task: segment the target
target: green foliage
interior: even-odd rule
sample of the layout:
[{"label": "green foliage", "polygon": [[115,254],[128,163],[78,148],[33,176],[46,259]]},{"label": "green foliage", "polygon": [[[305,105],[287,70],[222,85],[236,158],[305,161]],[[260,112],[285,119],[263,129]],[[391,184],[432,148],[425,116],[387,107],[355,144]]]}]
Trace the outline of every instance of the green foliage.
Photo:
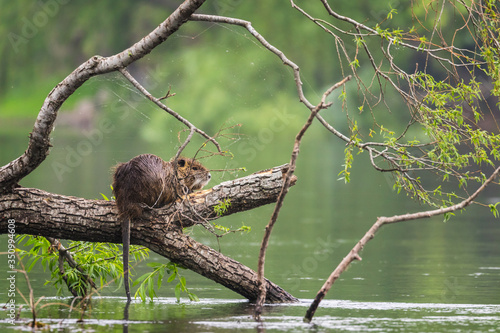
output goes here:
[{"label": "green foliage", "polygon": [[495,203],[497,204],[491,204],[489,205],[490,209],[490,210],[496,219],[497,218],[499,217],[499,212],[496,206],[500,203],[500,202]]},{"label": "green foliage", "polygon": [[231,200],[229,199],[224,199],[221,201],[219,200],[217,205],[214,206],[214,212],[215,212],[217,216],[223,216],[231,206]]},{"label": "green foliage", "polygon": [[398,13],[397,10],[398,9],[392,8],[392,6],[393,5],[389,4],[391,9],[389,13],[387,15],[387,19],[393,19],[393,15]]},{"label": "green foliage", "polygon": [[358,125],[356,121],[355,121],[351,130],[351,134],[350,141],[346,148],[344,150],[344,159],[343,170],[337,175],[342,177],[338,179],[343,179],[346,183],[350,183],[350,169],[352,168],[352,164],[354,159],[353,152],[354,147],[359,145],[362,142],[358,136],[359,135],[358,130]]},{"label": "green foliage", "polygon": [[426,37],[424,36],[420,37],[418,39],[420,43],[418,47],[418,49],[423,51],[424,50],[425,50],[428,44],[428,41]]},{"label": "green foliage", "polygon": [[218,235],[219,237],[230,233],[243,232],[250,232],[252,227],[244,225],[237,229],[233,229],[220,225],[214,223],[213,225],[216,230],[223,232],[223,234],[222,235]]},{"label": "green foliage", "polygon": [[[427,14],[432,7],[424,3],[420,9],[418,5],[411,5],[411,12],[419,24],[406,30],[390,26],[397,12],[393,8],[374,28],[377,37],[382,39],[381,57],[377,58],[377,50],[373,49],[368,36],[360,34],[355,35],[354,41],[365,48],[376,74],[370,86],[378,80],[380,90],[376,104],[382,100],[389,110],[390,104],[389,91],[384,85],[393,86],[408,106],[410,116],[405,127],[385,120],[369,101],[370,96],[377,96],[374,89],[366,88],[362,106],[358,108],[360,115],[348,114],[348,119],[351,126],[349,140],[344,151],[344,167],[340,174],[345,181],[349,182],[355,147],[369,152],[372,164],[379,170],[393,173],[395,182],[394,189],[435,207],[446,207],[470,194],[467,188],[472,183],[483,183],[486,178],[484,168],[497,168],[500,157],[500,141],[498,115],[494,112],[485,83],[492,83],[491,95],[500,96],[500,67],[498,41],[500,33],[500,19],[496,1],[488,1],[480,11],[473,3],[468,5],[464,3],[456,9],[466,17],[472,13],[476,14],[473,26],[466,18],[464,24],[471,25],[469,31],[448,29],[437,42],[434,31],[442,29],[449,18],[445,11],[439,19],[434,21]],[[393,65],[398,61],[388,44],[425,52],[425,66],[411,72]],[[457,48],[458,33],[465,38],[482,39],[474,50]],[[373,123],[372,127],[366,129],[368,123],[361,116],[365,106],[369,107]],[[357,51],[355,60],[350,62],[352,69],[363,68],[362,57]],[[444,51],[438,56],[434,55],[441,45],[448,46],[452,52]],[[440,63],[444,70],[433,69],[432,65]],[[468,65],[464,71],[458,70],[464,63]],[[473,65],[477,66],[483,73],[477,73]],[[361,85],[367,85],[367,81],[360,78]],[[445,215],[445,221],[452,217],[450,213]],[[477,28],[477,33],[466,36]],[[492,212],[496,214],[494,207],[490,205]],[[493,124],[486,122],[492,118]]]},{"label": "green foliage", "polygon": [[[80,269],[71,267],[64,261],[64,275],[60,272],[58,251],[53,249],[46,238],[27,235],[18,235],[17,241],[20,246],[19,251],[20,259],[27,259],[26,269],[29,273],[37,263],[41,263],[44,271],[50,271],[51,275],[46,284],[51,284],[57,289],[57,295],[63,295],[65,289],[70,288],[76,291],[79,296],[85,296],[89,295],[91,288],[85,275],[92,279],[99,290],[117,280],[120,288],[123,282],[123,268],[121,247],[112,243],[69,242],[67,248]],[[147,263],[154,270],[144,274],[133,282],[134,286],[139,285],[135,295],[140,297],[144,302],[148,297],[152,300],[156,297],[155,282],[158,289],[162,286],[164,274],[169,274],[167,284],[177,279],[178,283],[175,287],[175,295],[178,301],[180,300],[180,293],[185,292],[191,301],[198,300],[197,296],[187,289],[185,277],[180,274],[181,266],[171,262],[167,264],[155,263]],[[131,245],[130,251],[132,262],[141,261],[149,257],[149,250],[143,247]]]},{"label": "green foliage", "polygon": [[[213,223],[213,227],[216,231],[220,231],[222,233],[215,233],[218,239],[230,233],[243,232],[249,232],[251,231],[251,227],[244,225],[237,229],[233,229],[220,225]],[[219,200],[217,205],[214,206],[214,211],[218,217],[223,217],[231,206],[231,200],[229,199],[222,199],[224,200]]]},{"label": "green foliage", "polygon": [[342,177],[339,178],[339,180],[342,179],[346,182],[344,183],[349,183],[350,181],[350,170],[352,167],[353,160],[354,158],[352,154],[353,149],[353,145],[349,145],[345,148],[344,152],[345,156],[344,157],[344,163],[342,166],[344,167],[342,171],[337,175]]},{"label": "green foliage", "polygon": [[[50,271],[51,275],[50,279],[45,284],[51,283],[56,289],[58,295],[62,295],[65,286],[71,287],[81,296],[88,295],[91,289],[84,275],[85,274],[94,281],[99,290],[114,280],[122,281],[123,275],[123,269],[121,255],[121,248],[115,244],[107,243],[94,243],[75,241],[70,241],[66,248],[71,254],[73,258],[78,264],[78,268],[70,267],[67,262],[63,263],[64,274],[62,274],[59,264],[59,254],[57,250],[52,248],[50,244],[45,238],[26,235],[18,235],[17,243],[23,246],[18,250],[22,259],[27,259],[26,268],[28,272],[39,262],[45,271]],[[136,261],[149,257],[149,251],[143,247],[135,246],[131,246],[131,250],[132,258]],[[67,278],[67,282],[63,281]]]},{"label": "green foliage", "polygon": [[[394,29],[386,28],[388,29],[383,29],[378,25],[376,25],[375,29],[378,35],[382,38],[388,41],[390,41],[396,45],[400,44],[402,42],[403,34],[402,36],[403,30],[399,29]],[[392,18],[392,13],[391,16]]]},{"label": "green foliage", "polygon": [[[484,163],[494,166],[494,160],[498,160],[498,149],[500,142],[500,136],[472,126],[483,117],[476,108],[472,107],[481,97],[479,85],[473,77],[466,85],[463,81],[453,86],[445,82],[437,81],[430,75],[420,74],[418,78],[422,87],[428,92],[420,109],[421,121],[427,135],[439,143],[427,153],[433,162],[439,163],[446,169],[456,168],[460,169],[469,165],[471,160],[478,165]],[[463,103],[471,106],[474,118],[474,123],[464,121]],[[459,148],[463,143],[473,148],[467,153],[460,153]]]},{"label": "green foliage", "polygon": [[349,65],[349,66],[357,68],[360,66],[359,61],[358,59],[354,59]]},{"label": "green foliage", "polygon": [[493,84],[493,88],[491,92],[493,96],[500,97],[500,49],[498,46],[499,41],[498,37],[500,34],[500,21],[498,3],[497,1],[489,0],[484,3],[484,20],[480,21],[479,29],[480,36],[482,40],[481,49],[481,53],[483,56],[487,66],[478,68],[483,70],[486,75],[490,77]]},{"label": "green foliage", "polygon": [[161,287],[165,274],[170,275],[167,279],[167,283],[174,282],[177,278],[178,282],[175,287],[174,291],[177,302],[180,302],[181,292],[185,292],[191,301],[199,301],[198,297],[187,289],[185,277],[181,275],[179,270],[184,268],[180,265],[170,262],[166,264],[153,262],[148,264],[149,267],[153,268],[153,271],[142,275],[141,277],[137,278],[133,285],[140,284],[135,294],[136,297],[139,296],[143,302],[149,297],[152,302],[155,296],[156,298],[155,283],[158,290]]},{"label": "green foliage", "polygon": [[452,212],[448,212],[443,214],[444,219],[443,222],[447,222],[452,216],[454,216],[456,215]]}]

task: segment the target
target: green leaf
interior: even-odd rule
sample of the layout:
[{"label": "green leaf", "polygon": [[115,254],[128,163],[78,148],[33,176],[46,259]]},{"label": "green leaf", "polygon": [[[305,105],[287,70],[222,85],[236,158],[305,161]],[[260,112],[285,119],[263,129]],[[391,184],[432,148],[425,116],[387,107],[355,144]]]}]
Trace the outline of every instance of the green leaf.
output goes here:
[{"label": "green leaf", "polygon": [[30,272],[35,264],[36,264],[41,257],[34,257],[32,261],[28,267],[26,269],[27,272]]},{"label": "green leaf", "polygon": [[134,286],[142,282],[147,279],[150,275],[152,273],[146,273],[144,274],[138,278],[134,280],[133,285]]},{"label": "green leaf", "polygon": [[165,273],[165,269],[162,269],[158,271],[157,287],[159,290],[162,284],[163,278]]},{"label": "green leaf", "polygon": [[148,265],[147,266],[152,268],[156,268],[155,269],[164,265],[164,264],[157,262],[151,262],[146,264]]},{"label": "green leaf", "polygon": [[178,283],[175,288],[175,296],[177,300],[177,302],[180,302],[180,299],[181,287],[180,283]]},{"label": "green leaf", "polygon": [[156,295],[154,288],[154,285],[150,278],[147,283],[148,290],[148,294],[151,300],[153,300]]},{"label": "green leaf", "polygon": [[490,210],[496,219],[497,218],[499,217],[499,213],[496,207],[500,202],[495,203],[497,204],[491,204],[489,205],[490,209]]},{"label": "green leaf", "polygon": [[173,272],[169,277],[167,280],[167,283],[169,283],[173,281],[176,277],[177,276],[177,272]]},{"label": "green leaf", "polygon": [[180,276],[179,278],[181,285],[181,290],[187,292],[186,285],[186,280],[184,276]]},{"label": "green leaf", "polygon": [[454,216],[456,215],[452,212],[446,212],[448,213],[444,213],[444,218],[443,222],[447,222],[452,216]]},{"label": "green leaf", "polygon": [[190,301],[194,301],[198,302],[199,300],[199,298],[195,294],[188,292],[188,296],[190,300]]}]

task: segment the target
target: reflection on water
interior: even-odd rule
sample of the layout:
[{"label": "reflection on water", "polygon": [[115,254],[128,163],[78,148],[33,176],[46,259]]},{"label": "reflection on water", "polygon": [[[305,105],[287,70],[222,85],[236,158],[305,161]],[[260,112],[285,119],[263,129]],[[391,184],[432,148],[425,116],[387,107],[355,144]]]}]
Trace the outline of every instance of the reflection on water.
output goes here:
[{"label": "reflection on water", "polygon": [[[105,332],[111,330],[118,330],[126,324],[130,332],[164,332],[168,331],[189,332],[253,332],[257,331],[276,332],[290,331],[295,332],[322,332],[326,331],[347,332],[455,332],[459,331],[476,332],[495,332],[500,322],[500,305],[470,304],[408,303],[384,302],[360,302],[329,300],[323,302],[311,324],[303,323],[302,319],[308,306],[312,300],[304,300],[296,304],[266,306],[264,310],[263,323],[256,323],[252,318],[253,306],[246,301],[231,299],[203,299],[199,302],[178,304],[174,298],[162,298],[153,304],[133,302],[130,307],[130,318],[126,323],[120,315],[125,304],[124,299],[100,297],[93,300],[90,318],[79,324],[76,318],[68,314],[68,309],[61,307],[59,311],[60,317],[68,319],[49,320],[40,315],[40,320],[50,325],[52,330]],[[60,299],[46,299],[46,303],[62,301]],[[0,328],[4,325],[0,320]]]},{"label": "reflection on water", "polygon": [[[302,316],[296,316],[288,314],[297,308],[304,312],[312,300],[304,300],[302,304],[295,306],[279,306],[281,311],[270,313],[263,317],[265,331],[308,331],[312,329],[321,331],[325,329],[341,332],[389,332],[393,331],[416,332],[448,332],[466,329],[469,332],[474,331],[483,332],[496,330],[500,322],[500,305],[494,305],[446,304],[374,302],[326,301],[322,303],[323,311],[313,319],[312,325],[303,323]],[[247,329],[251,331],[259,326],[246,315],[194,322],[194,324],[204,326],[210,330],[221,329],[230,331]]]}]

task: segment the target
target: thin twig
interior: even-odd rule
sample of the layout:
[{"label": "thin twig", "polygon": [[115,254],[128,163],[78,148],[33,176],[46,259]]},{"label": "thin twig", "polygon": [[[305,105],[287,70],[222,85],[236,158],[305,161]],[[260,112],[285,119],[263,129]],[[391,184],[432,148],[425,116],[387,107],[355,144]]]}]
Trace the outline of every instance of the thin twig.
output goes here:
[{"label": "thin twig", "polygon": [[169,86],[169,90],[167,91],[166,95],[158,99],[160,100],[160,101],[164,99],[167,99],[176,95],[176,93],[170,93],[171,91],[171,86]]},{"label": "thin twig", "polygon": [[259,321],[266,296],[266,284],[264,274],[265,256],[269,241],[272,229],[278,217],[284,201],[285,196],[288,192],[293,174],[296,167],[296,161],[298,157],[301,141],[305,133],[312,123],[318,112],[321,110],[329,107],[332,103],[326,103],[326,99],[335,89],[344,84],[351,79],[350,75],[328,89],[323,95],[320,103],[313,109],[306,122],[295,138],[295,141],[288,169],[285,176],[282,189],[279,195],[273,212],[269,222],[265,229],[265,231],[260,250],[258,264],[258,276],[259,296],[256,303],[254,318]]},{"label": "thin twig", "polygon": [[145,96],[163,110],[175,118],[189,128],[191,132],[188,138],[180,148],[176,156],[178,157],[191,138],[193,133],[193,131],[198,133],[206,139],[211,142],[212,142],[219,152],[222,150],[218,142],[210,136],[203,131],[199,129],[191,123],[186,119],[173,110],[171,109],[161,102],[161,100],[155,97],[150,93],[124,68],[120,68],[119,70],[122,75],[131,82],[133,86],[137,89]]},{"label": "thin twig", "polygon": [[34,294],[33,289],[31,285],[30,280],[28,276],[24,265],[18,253],[16,251],[16,256],[20,265],[22,269],[21,270],[17,269],[15,270],[22,273],[25,277],[29,292],[29,301],[26,300],[20,290],[16,288],[19,293],[23,298],[30,308],[30,310],[32,314],[33,321],[30,326],[33,328],[36,327],[36,306],[34,300]]}]

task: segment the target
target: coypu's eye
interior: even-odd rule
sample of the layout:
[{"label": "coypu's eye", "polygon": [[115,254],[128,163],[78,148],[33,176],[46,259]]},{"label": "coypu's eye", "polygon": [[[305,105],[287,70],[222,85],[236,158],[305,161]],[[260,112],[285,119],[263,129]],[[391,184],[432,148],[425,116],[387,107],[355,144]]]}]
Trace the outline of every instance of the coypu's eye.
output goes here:
[{"label": "coypu's eye", "polygon": [[192,168],[193,170],[197,171],[198,170],[198,166],[197,168],[196,166]]},{"label": "coypu's eye", "polygon": [[180,167],[184,167],[185,165],[185,160],[184,159],[180,159],[179,161],[178,159],[178,164]]}]

